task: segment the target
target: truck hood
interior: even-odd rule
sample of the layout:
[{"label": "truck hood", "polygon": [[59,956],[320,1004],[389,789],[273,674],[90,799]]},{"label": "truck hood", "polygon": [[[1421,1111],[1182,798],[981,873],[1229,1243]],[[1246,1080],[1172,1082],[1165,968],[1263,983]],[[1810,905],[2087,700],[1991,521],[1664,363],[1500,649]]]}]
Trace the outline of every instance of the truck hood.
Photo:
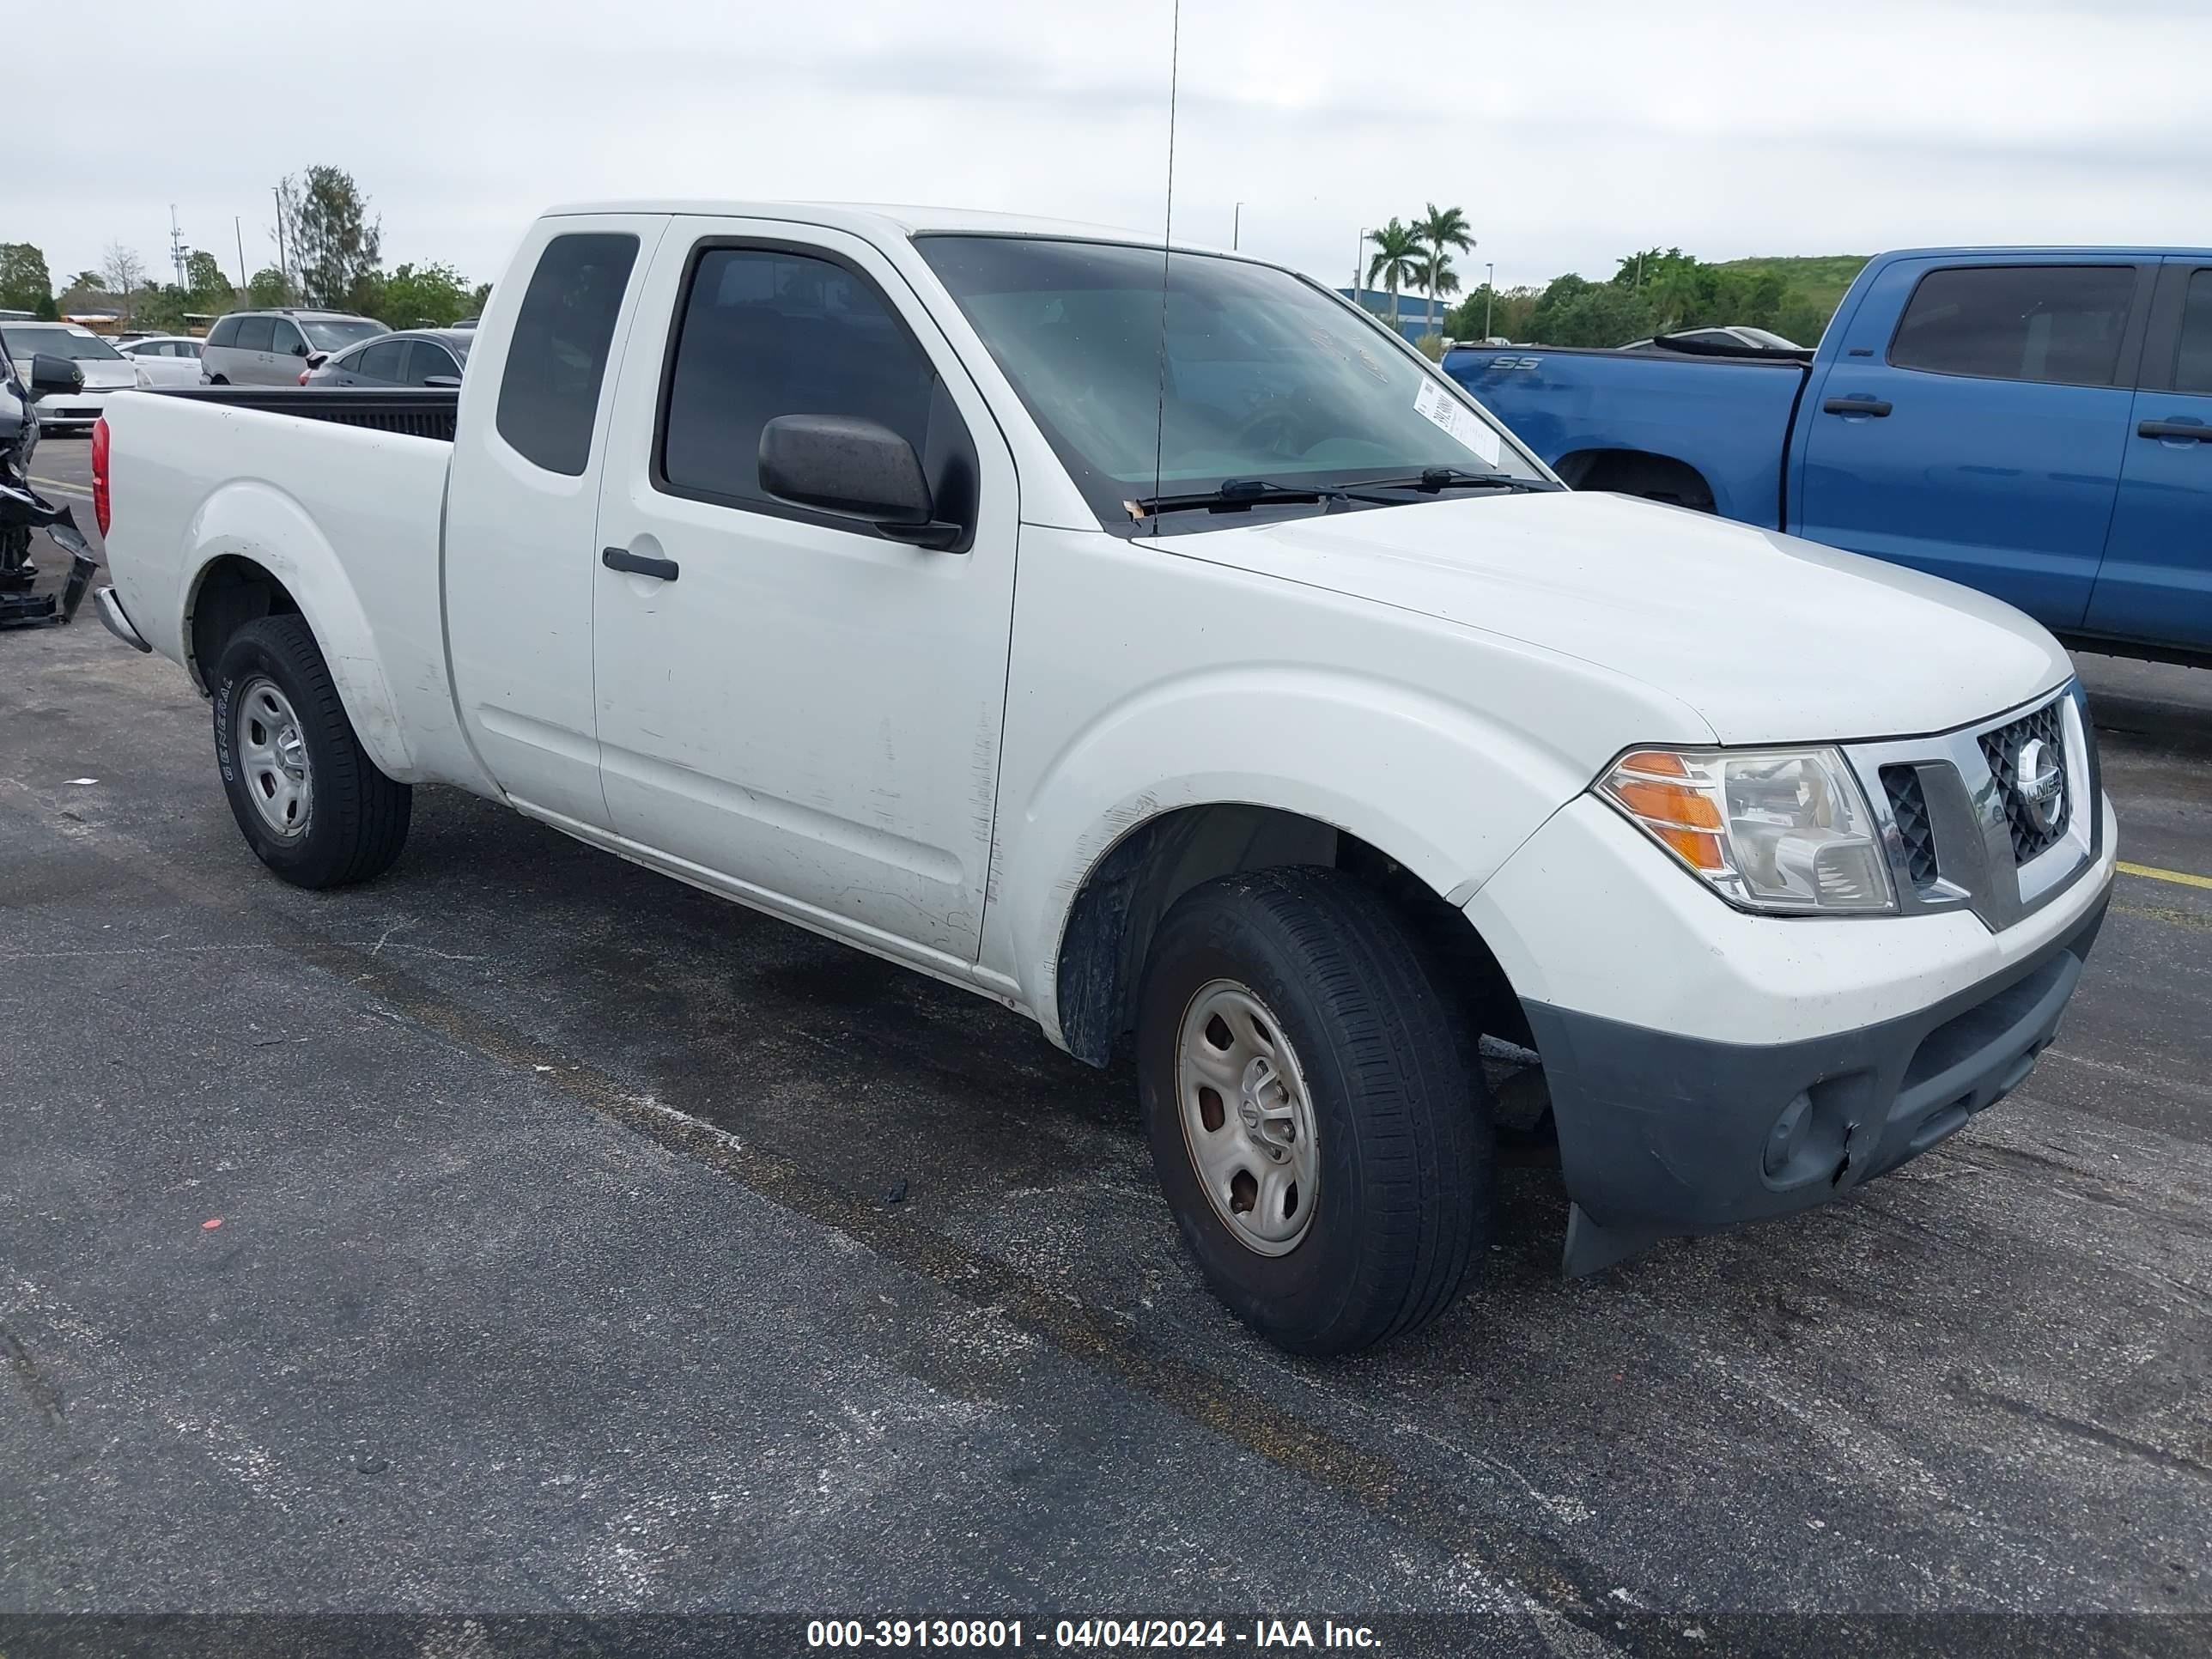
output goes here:
[{"label": "truck hood", "polygon": [[1939,578],[1710,515],[1607,493],[1474,496],[1310,517],[1173,538],[1163,544],[1175,552],[1387,605],[1581,659],[1665,692],[1697,711],[1723,744],[1890,738],[1947,730],[2004,710],[2066,680],[2072,670],[2064,651],[2040,625],[2004,603]]}]

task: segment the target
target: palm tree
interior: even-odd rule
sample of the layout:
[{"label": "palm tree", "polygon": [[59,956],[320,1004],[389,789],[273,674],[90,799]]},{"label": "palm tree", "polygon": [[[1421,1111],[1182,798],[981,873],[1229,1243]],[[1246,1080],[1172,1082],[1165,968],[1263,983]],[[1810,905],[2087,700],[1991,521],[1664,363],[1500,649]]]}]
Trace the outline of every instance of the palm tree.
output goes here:
[{"label": "palm tree", "polygon": [[1390,319],[1394,331],[1399,327],[1398,293],[1408,282],[1417,280],[1423,244],[1416,229],[1393,217],[1385,227],[1370,232],[1368,240],[1376,246],[1365,274],[1368,284],[1381,281],[1390,298]]},{"label": "palm tree", "polygon": [[1461,282],[1448,254],[1432,254],[1418,263],[1414,279],[1428,294],[1431,305],[1429,333],[1437,332],[1434,307],[1438,297],[1448,298],[1461,292]]},{"label": "palm tree", "polygon": [[[1439,210],[1433,203],[1426,203],[1425,214],[1412,228],[1418,243],[1428,252],[1428,268],[1442,278],[1451,276],[1449,251],[1470,252],[1475,245],[1462,210],[1457,207]],[[1428,302],[1428,331],[1436,332],[1435,303],[1439,292],[1456,292],[1457,283],[1453,276],[1451,288],[1440,289],[1431,286]]]}]

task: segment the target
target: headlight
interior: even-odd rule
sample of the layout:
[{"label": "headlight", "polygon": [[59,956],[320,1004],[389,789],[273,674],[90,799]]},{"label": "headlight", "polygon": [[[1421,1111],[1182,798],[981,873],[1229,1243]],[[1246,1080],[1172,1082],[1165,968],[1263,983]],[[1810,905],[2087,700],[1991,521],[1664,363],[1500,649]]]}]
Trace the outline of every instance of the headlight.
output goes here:
[{"label": "headlight", "polygon": [[1784,750],[1638,750],[1623,756],[1597,785],[1598,793],[1731,903],[1752,910],[1790,914],[1883,913],[1897,908],[1893,887],[1866,799],[1840,754],[1831,747]]}]

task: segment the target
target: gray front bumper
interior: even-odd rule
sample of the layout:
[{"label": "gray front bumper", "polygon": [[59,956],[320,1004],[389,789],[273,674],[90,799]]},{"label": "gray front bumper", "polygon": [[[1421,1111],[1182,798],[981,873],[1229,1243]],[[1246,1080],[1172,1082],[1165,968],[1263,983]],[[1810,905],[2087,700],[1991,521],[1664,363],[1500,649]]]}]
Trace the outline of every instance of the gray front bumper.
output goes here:
[{"label": "gray front bumper", "polygon": [[1921,1154],[2020,1085],[2051,1039],[2106,912],[2102,898],[2075,925],[2033,956],[1927,1009],[1860,1029],[1778,1045],[1741,1045],[1644,1029],[1528,1000],[1523,1003],[1544,1063],[1568,1194],[1573,1201],[1565,1264],[1570,1273],[1596,1271],[1668,1237],[1699,1234],[1803,1209],[1840,1195]]}]

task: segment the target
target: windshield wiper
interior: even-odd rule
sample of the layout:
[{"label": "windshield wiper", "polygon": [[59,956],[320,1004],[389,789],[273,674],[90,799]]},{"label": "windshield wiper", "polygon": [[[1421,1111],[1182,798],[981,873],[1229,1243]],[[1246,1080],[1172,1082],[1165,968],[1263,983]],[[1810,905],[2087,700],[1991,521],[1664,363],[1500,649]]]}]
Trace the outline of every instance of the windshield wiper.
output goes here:
[{"label": "windshield wiper", "polygon": [[1524,478],[1501,472],[1477,472],[1453,467],[1431,467],[1414,475],[1351,481],[1340,487],[1346,491],[1382,489],[1413,489],[1431,494],[1455,489],[1494,489],[1516,493],[1556,492],[1565,486],[1541,478]]},{"label": "windshield wiper", "polygon": [[1131,499],[1122,504],[1133,520],[1165,513],[1199,510],[1223,513],[1244,511],[1259,505],[1328,504],[1331,510],[1354,499],[1383,499],[1354,497],[1346,487],[1290,485],[1257,479],[1231,479],[1211,491]]},{"label": "windshield wiper", "polygon": [[1329,512],[1341,511],[1354,502],[1374,505],[1403,505],[1402,496],[1367,493],[1376,490],[1414,490],[1429,494],[1457,489],[1528,492],[1553,491],[1564,488],[1549,481],[1437,466],[1413,475],[1348,481],[1343,483],[1294,485],[1259,479],[1232,479],[1212,491],[1132,499],[1122,503],[1133,520],[1166,513],[1200,510],[1218,514],[1245,511],[1255,506],[1326,504]]}]

